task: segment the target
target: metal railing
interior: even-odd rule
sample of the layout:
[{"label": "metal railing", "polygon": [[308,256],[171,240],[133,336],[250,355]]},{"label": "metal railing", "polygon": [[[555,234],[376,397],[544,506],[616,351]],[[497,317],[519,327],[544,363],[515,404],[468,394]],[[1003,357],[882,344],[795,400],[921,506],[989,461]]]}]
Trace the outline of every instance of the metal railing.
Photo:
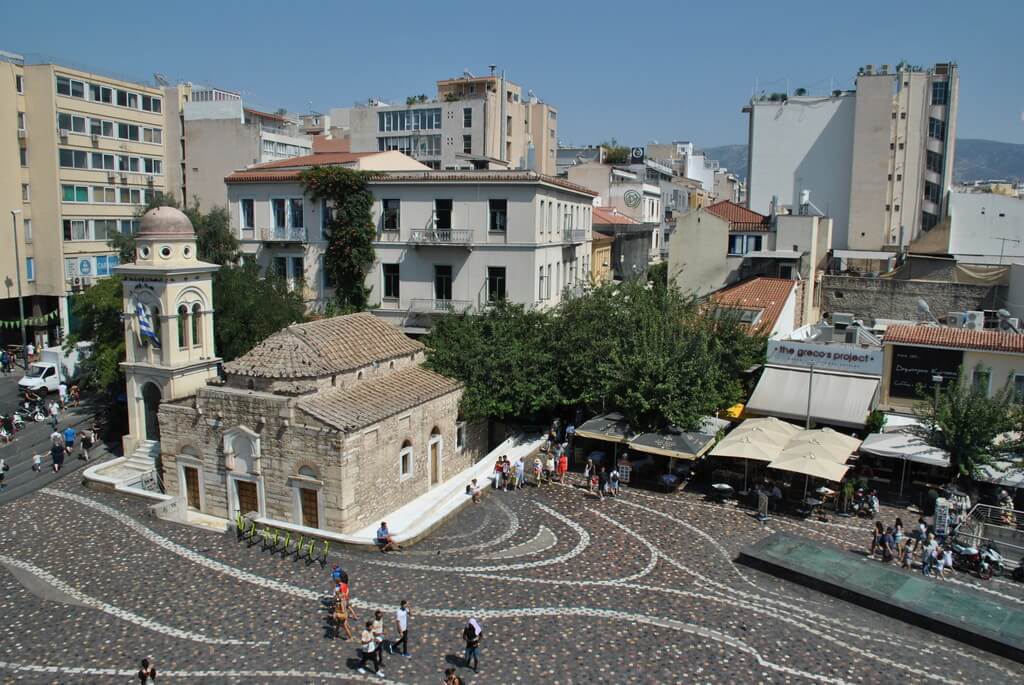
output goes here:
[{"label": "metal railing", "polygon": [[262,241],[277,242],[305,242],[307,239],[307,233],[305,227],[291,227],[287,228],[281,227],[265,227],[260,229],[260,236]]},{"label": "metal railing", "polygon": [[410,311],[421,313],[461,313],[469,310],[472,306],[472,301],[466,300],[442,299],[412,299],[410,302]]},{"label": "metal railing", "polygon": [[564,229],[563,234],[563,239],[569,242],[576,243],[585,242],[587,233],[585,229]]},{"label": "metal railing", "polygon": [[1024,511],[1015,510],[986,504],[976,504],[955,529],[954,537],[963,543],[972,545],[993,544],[1004,559],[1004,570],[1016,568],[1024,557]]},{"label": "metal railing", "polygon": [[410,239],[413,243],[426,244],[438,244],[442,245],[457,244],[470,244],[472,236],[472,230],[464,229],[417,229],[411,231]]}]

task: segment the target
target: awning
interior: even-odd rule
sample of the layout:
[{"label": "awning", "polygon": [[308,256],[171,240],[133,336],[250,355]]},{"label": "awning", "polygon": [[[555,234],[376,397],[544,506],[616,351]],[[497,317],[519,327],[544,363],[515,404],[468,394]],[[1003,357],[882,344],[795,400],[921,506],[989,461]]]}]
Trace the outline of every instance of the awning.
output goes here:
[{"label": "awning", "polygon": [[[875,406],[879,383],[878,378],[819,371],[814,372],[812,382],[809,369],[766,366],[757,386],[746,407],[746,412],[804,421],[809,407],[811,420],[815,422],[854,428],[863,428],[868,415]],[[808,401],[808,385],[811,381],[811,397]]]},{"label": "awning", "polygon": [[691,460],[699,458],[714,444],[715,436],[700,433],[684,432],[677,432],[669,429],[654,433],[645,433],[635,438],[629,442],[629,448],[641,451],[679,459],[687,459]]},{"label": "awning", "polygon": [[713,456],[736,458],[767,462],[772,461],[793,437],[802,431],[797,426],[771,417],[765,418],[747,419],[721,440],[710,453]]},{"label": "awning", "polygon": [[998,461],[991,465],[984,465],[979,468],[979,473],[975,480],[1002,486],[1018,488],[1024,488],[1024,469],[1014,467],[1010,462]]},{"label": "awning", "polygon": [[615,411],[589,420],[576,428],[575,436],[610,442],[627,443],[626,433],[628,426],[623,416]]},{"label": "awning", "polygon": [[910,433],[894,432],[892,433],[874,433],[867,436],[860,448],[861,452],[886,458],[901,459],[918,463],[946,468],[950,465],[949,455],[945,451],[927,444],[920,436]]},{"label": "awning", "polygon": [[790,472],[816,478],[821,478],[833,482],[841,482],[850,467],[844,464],[838,463],[829,457],[825,457],[802,450],[794,451],[786,450],[779,457],[768,464],[768,468]]}]

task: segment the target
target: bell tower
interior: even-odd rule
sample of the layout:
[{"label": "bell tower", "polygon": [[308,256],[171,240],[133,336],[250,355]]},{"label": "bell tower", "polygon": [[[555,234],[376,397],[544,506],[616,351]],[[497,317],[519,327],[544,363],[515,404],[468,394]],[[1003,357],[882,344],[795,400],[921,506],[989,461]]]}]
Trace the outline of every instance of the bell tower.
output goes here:
[{"label": "bell tower", "polygon": [[123,277],[123,317],[125,321],[126,361],[122,363],[126,377],[129,431],[123,440],[128,465],[142,472],[155,468],[160,436],[157,412],[161,403],[192,396],[211,379],[217,377],[218,358],[214,352],[212,290],[212,275],[221,267],[198,260],[194,228],[186,215],[173,207],[157,207],[144,213],[137,236],[135,262],[116,267],[115,272]]}]

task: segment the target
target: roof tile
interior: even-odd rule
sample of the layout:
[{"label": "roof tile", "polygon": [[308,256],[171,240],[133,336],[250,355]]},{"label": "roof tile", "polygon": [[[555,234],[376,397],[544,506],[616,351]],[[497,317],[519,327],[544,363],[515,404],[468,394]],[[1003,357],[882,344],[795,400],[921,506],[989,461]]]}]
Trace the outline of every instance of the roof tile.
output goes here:
[{"label": "roof tile", "polygon": [[224,364],[225,373],[276,379],[325,377],[421,351],[424,346],[372,314],[364,312],[292,325],[272,335],[243,356]]},{"label": "roof tile", "polygon": [[704,210],[730,222],[730,230],[747,231],[769,231],[771,227],[770,217],[761,214],[728,200],[723,200],[703,208]]},{"label": "roof tile", "polygon": [[883,337],[883,344],[905,344],[962,349],[969,349],[1001,352],[1024,353],[1024,335],[1004,331],[978,330],[929,325],[900,325],[889,326]]},{"label": "roof tile", "polygon": [[795,281],[789,279],[765,277],[756,277],[720,290],[711,295],[711,300],[721,306],[740,309],[761,309],[762,314],[753,331],[766,334],[771,332],[777,322],[786,303],[795,285]]},{"label": "roof tile", "polygon": [[338,388],[319,393],[299,401],[297,408],[340,430],[349,431],[367,426],[426,402],[458,390],[463,385],[455,380],[418,366],[414,366],[391,373],[379,378],[361,382],[346,388]]},{"label": "roof tile", "polygon": [[619,212],[615,208],[609,207],[600,207],[594,206],[592,216],[592,224],[597,225],[632,225],[642,223],[635,219]]}]

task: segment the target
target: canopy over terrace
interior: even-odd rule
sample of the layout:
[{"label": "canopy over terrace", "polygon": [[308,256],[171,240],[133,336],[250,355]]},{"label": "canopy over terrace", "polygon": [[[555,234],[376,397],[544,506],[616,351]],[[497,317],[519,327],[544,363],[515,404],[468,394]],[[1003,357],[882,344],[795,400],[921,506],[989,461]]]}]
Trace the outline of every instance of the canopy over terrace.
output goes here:
[{"label": "canopy over terrace", "polygon": [[740,459],[744,460],[744,492],[747,488],[748,461],[769,463],[776,458],[781,450],[800,430],[797,426],[773,417],[746,419],[735,428],[708,453],[713,456]]},{"label": "canopy over terrace", "polygon": [[887,433],[874,433],[867,436],[859,449],[862,453],[890,459],[899,459],[903,461],[900,480],[899,494],[903,495],[908,466],[910,462],[943,468],[948,468],[950,464],[949,454],[945,451],[930,445],[911,427],[906,430]]}]

